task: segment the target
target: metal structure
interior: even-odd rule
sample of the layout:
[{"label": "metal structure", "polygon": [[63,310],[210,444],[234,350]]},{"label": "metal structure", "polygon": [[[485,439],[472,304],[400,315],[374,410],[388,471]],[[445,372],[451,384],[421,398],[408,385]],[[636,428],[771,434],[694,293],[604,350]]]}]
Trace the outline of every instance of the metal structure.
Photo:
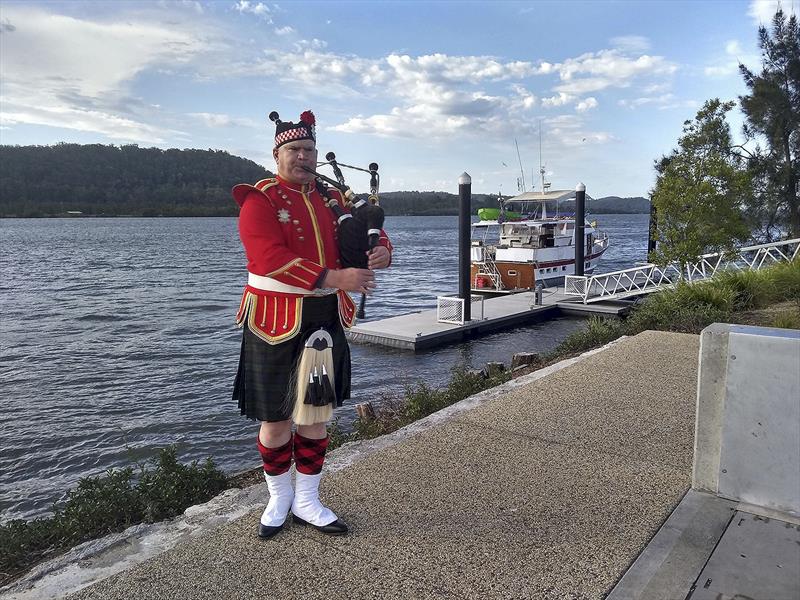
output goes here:
[{"label": "metal structure", "polygon": [[622,299],[650,293],[674,286],[680,281],[692,283],[712,277],[719,272],[727,270],[756,270],[767,265],[796,259],[800,253],[800,238],[740,248],[736,254],[714,253],[701,256],[696,262],[687,265],[684,272],[678,264],[671,263],[664,267],[652,264],[591,276],[565,276],[565,295],[579,297],[584,304],[606,300]]},{"label": "metal structure", "polygon": [[465,322],[473,319],[480,320],[484,320],[484,297],[481,295],[472,295],[470,305],[470,315],[471,319],[465,319],[464,302],[463,298],[440,296],[437,297],[437,322],[442,323],[450,323],[460,325],[464,325]]}]

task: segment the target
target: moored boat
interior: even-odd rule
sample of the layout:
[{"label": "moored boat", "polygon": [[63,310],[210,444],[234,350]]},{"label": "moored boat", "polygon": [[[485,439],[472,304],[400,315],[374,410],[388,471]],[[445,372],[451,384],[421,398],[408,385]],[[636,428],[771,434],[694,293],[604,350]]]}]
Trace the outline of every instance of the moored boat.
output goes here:
[{"label": "moored boat", "polygon": [[[557,285],[564,277],[575,273],[575,216],[559,213],[559,203],[574,199],[575,192],[567,190],[548,191],[542,192],[527,192],[501,201],[496,214],[479,211],[479,221],[472,224],[471,257],[471,287],[474,292],[496,294],[512,293],[531,290],[540,282],[546,285]],[[597,229],[595,222],[585,222],[585,238],[584,274],[593,273],[609,243],[607,234]],[[554,213],[548,215],[548,205],[556,207]]]}]

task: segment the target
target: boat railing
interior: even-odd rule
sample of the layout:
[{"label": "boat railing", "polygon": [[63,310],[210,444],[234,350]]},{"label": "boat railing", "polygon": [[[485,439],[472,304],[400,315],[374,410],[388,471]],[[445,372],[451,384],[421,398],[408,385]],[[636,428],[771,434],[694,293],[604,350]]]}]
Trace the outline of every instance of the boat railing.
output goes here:
[{"label": "boat railing", "polygon": [[680,281],[691,283],[707,279],[724,270],[757,270],[767,265],[796,259],[800,251],[800,238],[783,241],[744,247],[733,253],[713,253],[700,256],[697,260],[686,265],[685,270],[676,263],[670,263],[663,267],[650,263],[640,266],[608,273],[586,276],[565,276],[565,295],[579,297],[584,304],[605,300],[621,299],[653,292],[675,286]]}]

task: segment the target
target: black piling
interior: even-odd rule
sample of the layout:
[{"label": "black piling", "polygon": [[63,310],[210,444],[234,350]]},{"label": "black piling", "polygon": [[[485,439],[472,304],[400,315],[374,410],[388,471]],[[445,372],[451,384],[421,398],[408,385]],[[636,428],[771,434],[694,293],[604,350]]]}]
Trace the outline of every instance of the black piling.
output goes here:
[{"label": "black piling", "polygon": [[471,219],[471,178],[465,171],[459,178],[459,195],[460,199],[459,220],[459,296],[464,302],[464,313],[463,317],[465,322],[471,320],[471,298],[470,275],[470,253],[471,239],[470,235]]},{"label": "black piling", "polygon": [[584,249],[585,243],[585,202],[586,188],[584,184],[580,183],[576,187],[575,218],[575,275],[580,276],[584,276],[585,253]]}]

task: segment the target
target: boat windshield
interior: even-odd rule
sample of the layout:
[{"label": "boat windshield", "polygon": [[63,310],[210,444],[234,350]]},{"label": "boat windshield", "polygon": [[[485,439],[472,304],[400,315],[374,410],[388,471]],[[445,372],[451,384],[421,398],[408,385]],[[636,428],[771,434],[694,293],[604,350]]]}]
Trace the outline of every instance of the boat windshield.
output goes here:
[{"label": "boat windshield", "polygon": [[471,242],[479,242],[483,245],[495,245],[499,243],[501,224],[481,225],[473,224],[471,231]]}]

